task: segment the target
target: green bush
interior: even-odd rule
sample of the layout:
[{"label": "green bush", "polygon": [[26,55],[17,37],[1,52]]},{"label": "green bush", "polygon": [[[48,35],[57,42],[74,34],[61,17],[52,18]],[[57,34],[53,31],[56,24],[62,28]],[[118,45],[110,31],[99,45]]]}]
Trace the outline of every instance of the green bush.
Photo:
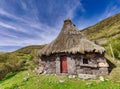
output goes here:
[{"label": "green bush", "polygon": [[35,64],[34,65],[34,60],[31,59],[38,57],[37,56],[36,50],[37,51],[39,49],[43,48],[44,46],[45,45],[42,45],[38,46],[31,46],[25,47],[15,51],[15,52],[0,54],[0,79],[3,79],[6,75],[6,74],[17,71],[21,69],[25,68],[29,66],[33,69],[33,68]]},{"label": "green bush", "polygon": [[12,72],[8,73],[5,77],[5,79],[8,79],[14,76],[15,74],[16,76],[16,72]]},{"label": "green bush", "polygon": [[116,49],[113,50],[113,51],[115,58],[119,59],[120,61],[120,54],[118,50]]},{"label": "green bush", "polygon": [[[0,61],[1,59],[0,64],[0,79],[3,79],[6,75],[7,74],[10,72],[14,72],[18,70],[20,70],[21,66],[22,68],[22,63],[23,63],[21,59],[14,54],[6,53],[7,54],[0,55]],[[3,60],[3,61],[2,62],[2,60]]]}]

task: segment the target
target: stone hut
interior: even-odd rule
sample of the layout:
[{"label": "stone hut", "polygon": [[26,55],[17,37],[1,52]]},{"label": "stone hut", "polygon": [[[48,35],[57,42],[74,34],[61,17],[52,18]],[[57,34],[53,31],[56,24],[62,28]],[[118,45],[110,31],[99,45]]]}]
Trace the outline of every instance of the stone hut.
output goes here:
[{"label": "stone hut", "polygon": [[88,74],[97,75],[104,74],[108,74],[108,68],[109,66],[105,57],[104,58],[105,51],[106,50],[102,47],[88,40],[75,26],[72,22],[72,21],[68,19],[66,20],[65,20],[61,31],[56,39],[51,42],[50,44],[46,45],[43,49],[39,51],[39,56],[41,60],[41,62],[44,68],[44,71],[49,74]]}]

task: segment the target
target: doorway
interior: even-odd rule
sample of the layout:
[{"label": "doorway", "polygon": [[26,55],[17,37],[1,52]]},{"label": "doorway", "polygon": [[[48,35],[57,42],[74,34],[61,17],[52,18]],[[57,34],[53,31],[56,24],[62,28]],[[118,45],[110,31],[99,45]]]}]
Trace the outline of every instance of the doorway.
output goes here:
[{"label": "doorway", "polygon": [[67,65],[67,57],[65,56],[61,56],[60,59],[60,61],[61,73],[67,73],[68,72]]}]

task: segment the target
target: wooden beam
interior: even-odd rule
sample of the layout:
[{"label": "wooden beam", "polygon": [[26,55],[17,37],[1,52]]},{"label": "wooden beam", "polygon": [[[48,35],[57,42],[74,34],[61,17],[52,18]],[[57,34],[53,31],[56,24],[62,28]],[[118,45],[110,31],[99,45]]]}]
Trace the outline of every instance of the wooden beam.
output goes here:
[{"label": "wooden beam", "polygon": [[111,43],[110,45],[109,43],[111,52],[113,59],[114,62],[115,58],[113,51]]}]

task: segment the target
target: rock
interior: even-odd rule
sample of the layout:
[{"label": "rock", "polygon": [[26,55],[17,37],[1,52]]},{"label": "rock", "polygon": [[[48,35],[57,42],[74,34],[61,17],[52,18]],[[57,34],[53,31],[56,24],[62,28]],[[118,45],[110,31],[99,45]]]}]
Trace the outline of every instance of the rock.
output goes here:
[{"label": "rock", "polygon": [[63,80],[59,80],[60,83],[63,83],[65,81]]},{"label": "rock", "polygon": [[47,72],[48,71],[43,71],[43,74],[46,74]]},{"label": "rock", "polygon": [[53,75],[58,76],[56,74]]},{"label": "rock", "polygon": [[86,83],[86,86],[90,87],[92,84],[93,83],[90,82]]},{"label": "rock", "polygon": [[35,71],[39,74],[42,74],[43,72],[43,67],[38,67],[36,69],[35,67]]},{"label": "rock", "polygon": [[104,77],[102,76],[99,77],[100,81],[105,81]]},{"label": "rock", "polygon": [[96,79],[97,77],[97,75],[85,74],[78,74],[78,77],[84,79]]},{"label": "rock", "polygon": [[28,79],[30,78],[27,77],[23,78],[23,80],[24,82],[30,80]]},{"label": "rock", "polygon": [[27,74],[28,77],[30,75],[28,71]]},{"label": "rock", "polygon": [[109,79],[104,79],[107,81],[109,81]]},{"label": "rock", "polygon": [[29,76],[31,74],[28,73],[27,75]]},{"label": "rock", "polygon": [[75,78],[77,76],[73,75],[69,75],[68,78]]},{"label": "rock", "polygon": [[72,78],[72,75],[69,75],[68,78]]}]

